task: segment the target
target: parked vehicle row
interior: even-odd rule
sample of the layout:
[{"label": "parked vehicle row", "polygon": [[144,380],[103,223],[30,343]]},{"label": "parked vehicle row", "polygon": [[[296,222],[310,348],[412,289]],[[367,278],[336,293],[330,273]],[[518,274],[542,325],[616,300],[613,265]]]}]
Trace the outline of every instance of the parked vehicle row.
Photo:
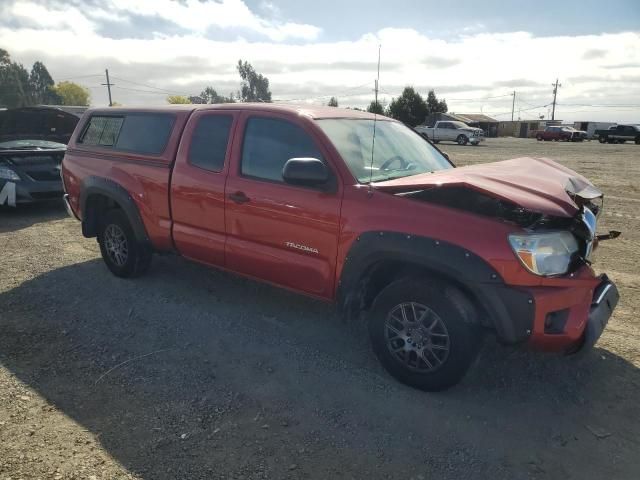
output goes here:
[{"label": "parked vehicle row", "polygon": [[504,344],[526,344],[539,349],[572,353],[594,346],[618,301],[617,287],[604,275],[596,276],[590,265],[592,251],[605,236],[595,235],[603,195],[587,179],[551,160],[528,158],[457,168],[435,147],[402,123],[363,112],[327,107],[299,107],[268,104],[227,104],[139,109],[95,109],[86,113],[71,139],[62,166],[67,211],[81,222],[84,237],[96,237],[106,266],[118,277],[135,277],[149,268],[154,252],[172,253],[334,303],[347,318],[367,317],[371,345],[384,367],[400,381],[424,390],[442,390],[458,383],[475,358],[484,332],[491,331]]},{"label": "parked vehicle row", "polygon": [[615,143],[622,144],[628,141],[632,141],[636,144],[640,145],[640,125],[615,125],[617,126],[612,126],[607,129],[600,130],[596,130],[595,135],[597,136],[600,143]]},{"label": "parked vehicle row", "polygon": [[587,132],[575,129],[576,128],[565,126],[547,126],[544,130],[536,133],[536,139],[539,141],[573,141],[571,142],[584,141],[587,137]]},{"label": "parked vehicle row", "polygon": [[435,123],[434,127],[420,126],[415,127],[415,130],[429,140],[436,144],[442,141],[450,141],[455,142],[460,145],[465,145],[468,143],[472,145],[477,146],[480,142],[484,141],[484,134],[483,129],[471,127],[464,123],[459,121],[439,121]]}]

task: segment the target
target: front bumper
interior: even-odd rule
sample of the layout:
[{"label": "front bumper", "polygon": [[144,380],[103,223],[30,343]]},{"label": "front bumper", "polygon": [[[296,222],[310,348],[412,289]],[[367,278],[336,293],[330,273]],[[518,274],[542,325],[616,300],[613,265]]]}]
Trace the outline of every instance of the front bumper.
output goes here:
[{"label": "front bumper", "polygon": [[63,199],[66,210],[69,216],[79,221],[80,221],[80,219],[73,210],[73,209],[70,204],[69,199],[69,195],[65,193],[63,196]]},{"label": "front bumper", "polygon": [[587,350],[594,346],[603,332],[619,300],[619,293],[614,283],[605,274],[595,278],[595,286],[582,286],[559,288],[544,287],[535,289],[531,292],[535,309],[534,321],[529,343],[534,348],[538,350],[572,353]]},{"label": "front bumper", "polygon": [[580,351],[585,351],[591,349],[596,343],[602,334],[619,300],[619,293],[616,285],[604,276],[602,283],[596,288],[590,310],[587,320],[587,324],[584,332],[582,344],[577,346]]}]

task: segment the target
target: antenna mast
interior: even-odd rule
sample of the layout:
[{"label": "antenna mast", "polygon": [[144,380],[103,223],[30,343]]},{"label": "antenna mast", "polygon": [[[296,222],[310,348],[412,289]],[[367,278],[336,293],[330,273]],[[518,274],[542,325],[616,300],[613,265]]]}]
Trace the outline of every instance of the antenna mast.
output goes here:
[{"label": "antenna mast", "polygon": [[[373,165],[374,160],[375,138],[376,131],[377,113],[374,112],[373,132],[372,141],[371,161],[370,166],[370,175],[369,188],[368,192],[370,196],[373,193],[371,183],[372,183]],[[379,78],[380,76],[380,63],[381,45],[379,45],[378,58],[377,73],[377,77],[375,81],[375,107],[377,111],[378,103]]]}]

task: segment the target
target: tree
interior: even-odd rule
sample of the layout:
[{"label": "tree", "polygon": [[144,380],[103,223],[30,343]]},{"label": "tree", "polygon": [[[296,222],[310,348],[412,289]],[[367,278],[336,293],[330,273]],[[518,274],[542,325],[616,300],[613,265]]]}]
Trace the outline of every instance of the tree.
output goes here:
[{"label": "tree", "polygon": [[388,114],[393,118],[399,120],[409,126],[413,127],[423,123],[428,113],[428,108],[426,103],[420,95],[412,86],[406,86],[400,97],[392,99],[388,109]]},{"label": "tree", "polygon": [[166,99],[169,104],[191,104],[191,102],[189,98],[185,96],[179,95],[168,95]]},{"label": "tree", "polygon": [[367,112],[377,114],[384,115],[385,113],[384,108],[378,101],[377,103],[374,99],[367,108]]},{"label": "tree", "polygon": [[333,107],[338,107],[338,100],[337,98],[332,96],[329,101],[328,104],[328,106]]},{"label": "tree", "polygon": [[429,90],[427,97],[427,101],[426,101],[429,114],[441,112],[441,113],[445,113],[449,110],[445,100],[439,101],[436,96],[434,90]]},{"label": "tree", "polygon": [[239,97],[242,102],[272,102],[271,93],[269,89],[269,82],[268,78],[256,72],[252,65],[239,59],[237,69],[242,80]]},{"label": "tree", "polygon": [[84,87],[73,82],[65,81],[59,83],[54,87],[54,91],[60,98],[60,104],[64,105],[85,106],[89,106],[90,95],[89,90]]},{"label": "tree", "polygon": [[235,103],[235,99],[232,93],[229,97],[219,95],[215,89],[210,86],[208,86],[201,92],[200,97],[205,103],[210,104]]},{"label": "tree", "polygon": [[0,68],[8,65],[11,61],[9,53],[5,50],[0,48]]},{"label": "tree", "polygon": [[61,102],[52,89],[55,84],[45,65],[41,61],[36,61],[31,70],[29,77],[29,83],[31,98],[35,104],[46,104],[51,103],[53,104]]},{"label": "tree", "polygon": [[26,106],[32,103],[29,90],[29,72],[20,64],[13,62],[8,52],[4,49],[0,49],[0,105],[11,108]]}]

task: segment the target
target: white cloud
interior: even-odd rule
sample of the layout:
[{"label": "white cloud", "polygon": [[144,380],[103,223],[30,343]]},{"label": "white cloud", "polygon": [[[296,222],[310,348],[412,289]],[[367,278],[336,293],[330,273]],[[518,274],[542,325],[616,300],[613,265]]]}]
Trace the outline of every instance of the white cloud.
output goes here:
[{"label": "white cloud", "polygon": [[[317,41],[321,30],[318,26],[282,21],[282,12],[276,10],[269,20],[253,12],[240,0],[225,0],[218,2],[155,0],[106,0],[102,8],[82,9],[59,3],[43,4],[18,0],[0,8],[1,19],[13,18],[13,22],[0,21],[0,45],[25,64],[41,58],[58,79],[97,73],[108,66],[114,76],[175,91],[197,94],[205,85],[212,85],[225,94],[236,88],[239,80],[234,68],[238,58],[247,59],[268,75],[275,98],[326,101],[315,97],[337,95],[342,105],[363,106],[371,100],[378,44],[382,44],[381,90],[383,100],[399,93],[404,85],[413,84],[422,91],[434,86],[438,95],[448,99],[450,111],[493,113],[504,119],[510,118],[511,96],[480,100],[509,94],[514,88],[518,93],[516,98],[524,118],[547,113],[547,108],[530,109],[551,102],[551,82],[558,76],[563,84],[559,94],[558,115],[566,119],[579,118],[639,121],[639,109],[587,107],[568,104],[640,104],[640,34],[636,32],[558,37],[535,37],[526,32],[464,34],[447,40],[431,38],[412,29],[385,28],[351,41]],[[135,16],[170,22],[180,27],[184,33],[165,33],[161,30],[144,38],[106,38],[98,26],[105,20],[125,25],[131,17],[135,22],[128,27],[136,30]],[[128,103],[163,103],[163,94],[118,90],[123,87],[143,89],[120,81],[114,92],[119,100]],[[97,80],[84,82],[93,88],[94,103],[103,105],[107,100]],[[209,36],[211,28],[220,29],[214,37]],[[262,10],[273,10],[265,1]]]}]

